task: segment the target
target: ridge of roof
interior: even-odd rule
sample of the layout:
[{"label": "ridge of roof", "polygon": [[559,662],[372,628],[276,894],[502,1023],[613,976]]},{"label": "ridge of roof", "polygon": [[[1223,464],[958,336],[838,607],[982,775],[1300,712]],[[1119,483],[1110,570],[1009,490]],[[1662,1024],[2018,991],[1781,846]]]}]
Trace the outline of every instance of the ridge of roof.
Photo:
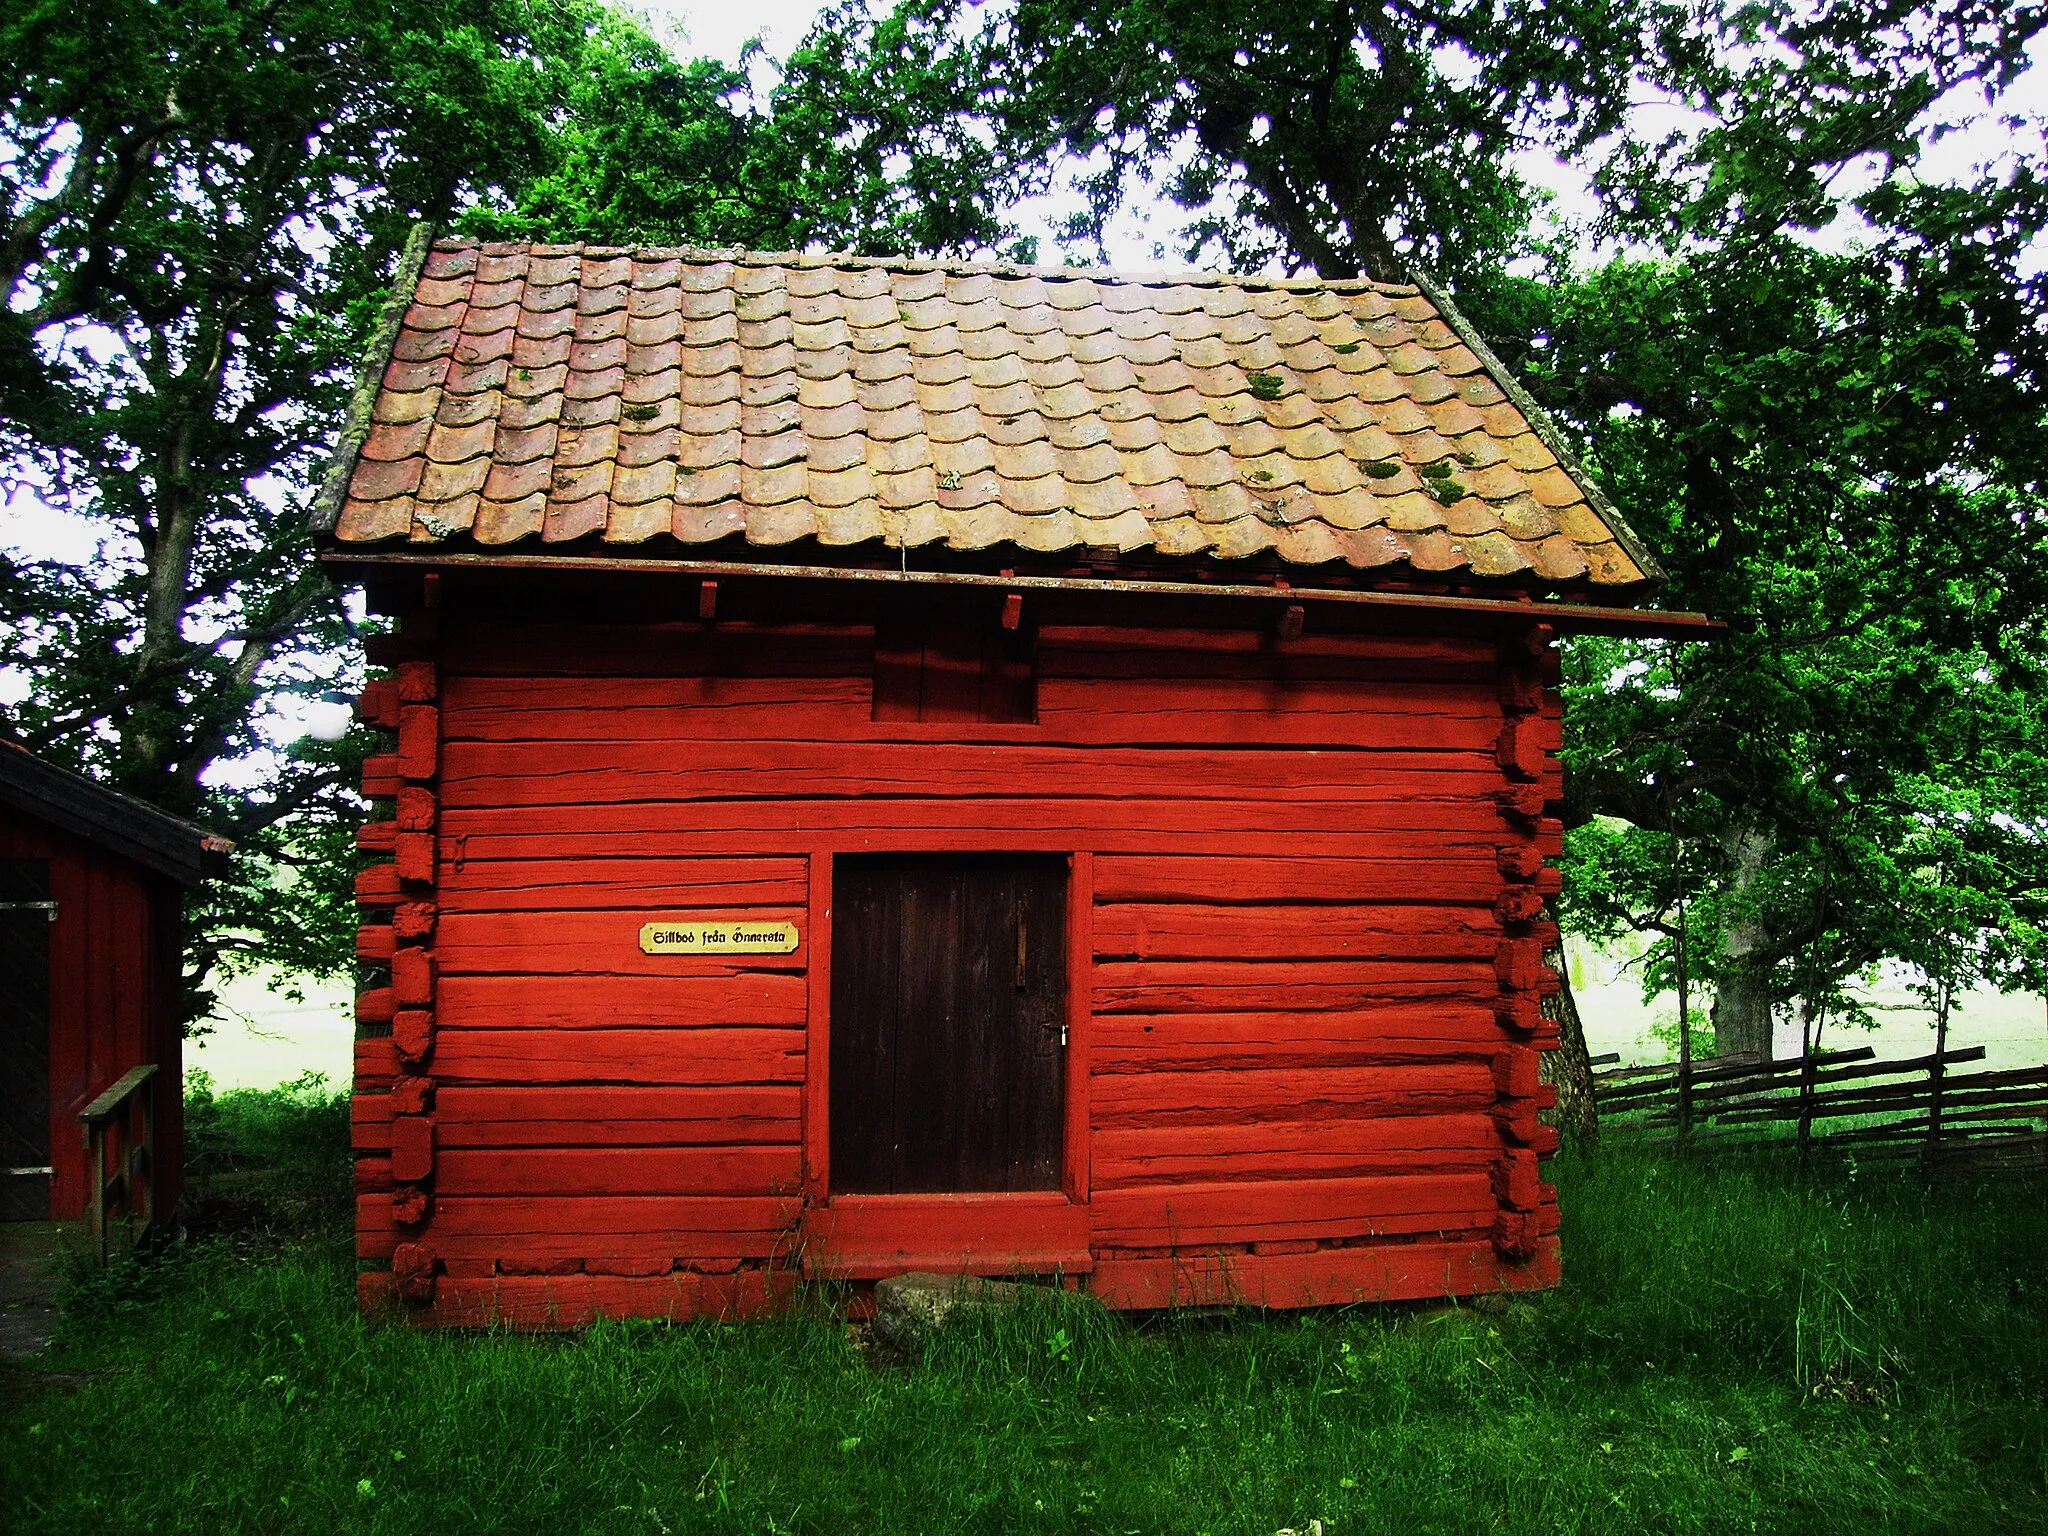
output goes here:
[{"label": "ridge of roof", "polygon": [[117,790],[37,756],[14,742],[0,742],[0,801],[190,887],[220,870],[220,863],[235,845],[229,840]]},{"label": "ridge of roof", "polygon": [[1341,278],[1246,275],[1197,268],[1141,270],[1099,266],[1043,265],[980,261],[955,261],[899,255],[868,255],[839,251],[759,251],[736,247],[601,245],[578,242],[487,241],[443,235],[431,242],[435,251],[471,250],[503,254],[521,250],[537,257],[583,256],[599,259],[625,258],[646,261],[730,262],[737,266],[889,271],[913,274],[935,272],[960,275],[1104,282],[1130,286],[1210,286],[1282,291],[1375,291],[1391,297],[1411,297],[1420,291],[1415,283],[1389,283],[1361,274]]}]

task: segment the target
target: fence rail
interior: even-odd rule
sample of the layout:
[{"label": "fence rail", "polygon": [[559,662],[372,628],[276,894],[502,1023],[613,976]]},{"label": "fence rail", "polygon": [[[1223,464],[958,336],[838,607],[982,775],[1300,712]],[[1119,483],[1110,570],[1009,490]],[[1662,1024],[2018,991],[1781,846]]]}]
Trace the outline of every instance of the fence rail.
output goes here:
[{"label": "fence rail", "polygon": [[1789,1127],[1802,1148],[1851,1152],[1860,1158],[1918,1156],[1933,1173],[1956,1175],[2048,1170],[2048,1066],[1961,1072],[1952,1069],[1984,1060],[1983,1047],[1943,1050],[1912,1058],[1881,1060],[1867,1047],[1779,1059],[1751,1055],[1696,1059],[1688,1064],[1611,1068],[1594,1074],[1594,1097],[1605,1128],[1639,1136],[1720,1147],[1780,1140]]},{"label": "fence rail", "polygon": [[153,1063],[134,1067],[79,1113],[90,1165],[87,1209],[89,1234],[100,1266],[108,1264],[114,1233],[118,1230],[128,1247],[156,1218],[154,1119],[149,1085],[157,1070]]}]

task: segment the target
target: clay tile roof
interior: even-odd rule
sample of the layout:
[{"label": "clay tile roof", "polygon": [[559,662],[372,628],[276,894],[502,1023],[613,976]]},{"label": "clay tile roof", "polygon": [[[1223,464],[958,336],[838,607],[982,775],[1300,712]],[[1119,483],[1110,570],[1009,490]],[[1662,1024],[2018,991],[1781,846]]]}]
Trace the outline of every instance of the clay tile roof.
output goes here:
[{"label": "clay tile roof", "polygon": [[1663,573],[1534,405],[1434,285],[951,265],[843,257],[444,242],[414,252],[372,402],[366,390],[314,520],[336,546],[459,544],[488,551],[593,539],[620,547],[662,538],[693,546],[739,534],[754,545],[941,545],[1247,558],[1501,579],[1532,587],[1645,588]]}]

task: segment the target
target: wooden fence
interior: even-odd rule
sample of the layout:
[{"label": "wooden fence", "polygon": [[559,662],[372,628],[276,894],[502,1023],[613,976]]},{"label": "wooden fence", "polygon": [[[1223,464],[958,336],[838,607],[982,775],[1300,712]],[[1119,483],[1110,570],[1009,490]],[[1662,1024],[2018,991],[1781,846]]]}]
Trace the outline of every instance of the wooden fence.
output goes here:
[{"label": "wooden fence", "polygon": [[1860,1159],[1914,1157],[1939,1174],[1970,1175],[2011,1171],[2048,1172],[2048,1066],[1968,1072],[1953,1069],[1984,1060],[1983,1047],[1949,1050],[1907,1059],[1879,1060],[1865,1047],[1775,1060],[1755,1055],[1697,1059],[1685,1066],[1612,1067],[1613,1056],[1595,1059],[1594,1094],[1603,1129],[1711,1147],[1793,1142],[1802,1150],[1853,1154]]}]

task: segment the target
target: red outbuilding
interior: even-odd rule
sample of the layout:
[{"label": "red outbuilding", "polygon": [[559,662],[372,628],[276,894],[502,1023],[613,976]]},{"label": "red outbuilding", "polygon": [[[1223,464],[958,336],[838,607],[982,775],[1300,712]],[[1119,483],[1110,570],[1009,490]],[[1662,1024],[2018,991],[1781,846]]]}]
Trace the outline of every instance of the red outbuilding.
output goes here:
[{"label": "red outbuilding", "polygon": [[322,561],[396,620],[360,709],[393,743],[368,765],[356,1113],[363,1299],[437,1322],[573,1323],[600,1312],[668,1316],[759,1311],[804,1276],[860,1281],[914,1269],[1062,1276],[1122,1308],[1236,1301],[1289,1306],[1546,1287],[1560,1273],[1538,1053],[1551,1045],[1548,898],[1557,887],[1558,632],[1698,633],[1702,619],[1638,608],[1660,573],[1533,404],[1431,286],[1113,273],[689,251],[415,242],[317,517]]},{"label": "red outbuilding", "polygon": [[222,839],[8,744],[0,743],[0,1127],[6,1154],[0,1173],[0,1220],[84,1220],[101,1231],[109,1218],[139,1227],[176,1207],[182,1172],[181,1093],[183,897],[224,857],[230,845]]}]

